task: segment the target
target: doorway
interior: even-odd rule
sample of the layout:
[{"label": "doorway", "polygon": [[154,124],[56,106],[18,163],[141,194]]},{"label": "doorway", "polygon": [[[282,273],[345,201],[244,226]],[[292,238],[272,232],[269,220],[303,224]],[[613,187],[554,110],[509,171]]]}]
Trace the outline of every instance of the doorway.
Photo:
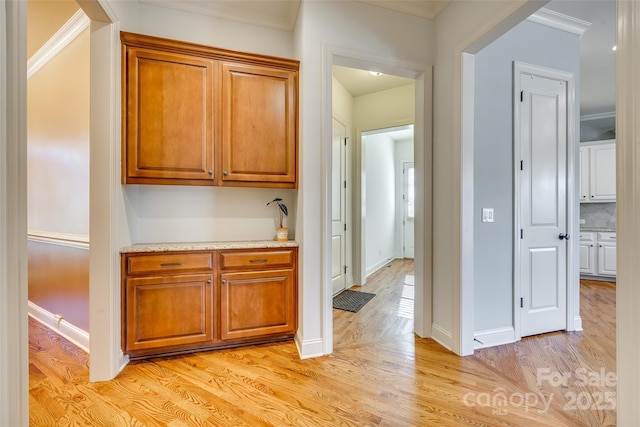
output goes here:
[{"label": "doorway", "polygon": [[[431,138],[432,84],[432,70],[429,66],[357,53],[327,46],[325,50],[326,77],[334,81],[327,83],[326,97],[332,101],[325,105],[325,121],[326,135],[332,134],[332,121],[334,117],[343,121],[343,116],[336,115],[336,100],[340,104],[344,97],[333,75],[333,66],[349,68],[368,73],[368,69],[377,69],[381,73],[412,79],[415,86],[404,89],[410,94],[411,101],[404,104],[412,109],[415,116],[414,132],[415,186],[415,260],[414,269],[415,273],[414,332],[421,337],[431,336],[431,215],[432,185],[431,176],[432,142]],[[365,261],[361,259],[364,253],[360,248],[364,247],[364,227],[360,219],[367,217],[362,204],[349,201],[361,200],[362,184],[362,130],[375,129],[414,123],[413,117],[409,120],[403,115],[404,109],[388,108],[389,116],[386,123],[371,123],[375,118],[375,113],[363,114],[361,120],[344,121],[347,126],[347,136],[353,137],[347,148],[351,161],[347,184],[348,202],[352,210],[346,216],[353,226],[347,225],[347,242],[352,237],[346,253],[353,247],[353,255],[347,257],[353,268],[347,268],[347,274],[354,284],[362,284],[366,277]],[[333,329],[332,308],[333,286],[327,286],[331,280],[326,280],[323,293],[325,299],[323,339],[325,354],[333,351]],[[328,231],[325,235],[325,260],[332,260],[332,236]],[[332,150],[325,150],[325,176],[332,176]],[[325,205],[325,230],[331,230],[331,202]],[[351,106],[342,109],[354,117],[353,96],[349,95]],[[324,265],[325,277],[332,278],[330,261]],[[329,193],[327,202],[333,201],[333,196]]]},{"label": "doorway", "polygon": [[[365,277],[361,284],[365,285],[368,277],[393,260],[405,258],[406,243],[410,246],[410,258],[413,258],[415,235],[414,221],[415,217],[414,183],[415,171],[413,159],[413,125],[402,126],[363,132],[361,136],[362,154],[362,176],[360,205],[364,206],[366,214],[362,217],[361,228],[364,232],[360,255],[365,267]],[[411,196],[407,192],[407,186],[412,190]],[[407,211],[410,203],[411,212]]]},{"label": "doorway", "polygon": [[415,169],[413,161],[403,161],[403,173],[402,177],[403,181],[402,206],[403,215],[402,218],[402,256],[406,259],[414,259],[415,247],[415,186]]}]

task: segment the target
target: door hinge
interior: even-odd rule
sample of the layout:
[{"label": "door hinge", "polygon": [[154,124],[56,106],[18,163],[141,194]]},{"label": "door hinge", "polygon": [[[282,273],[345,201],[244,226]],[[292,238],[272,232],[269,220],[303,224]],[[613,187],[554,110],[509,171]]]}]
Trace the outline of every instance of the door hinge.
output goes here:
[{"label": "door hinge", "polygon": [[523,229],[521,229],[520,232],[520,238],[523,239]]},{"label": "door hinge", "polygon": [[520,163],[520,170],[523,171],[523,160],[521,160]]},{"label": "door hinge", "polygon": [[524,307],[523,302],[523,298],[520,298],[520,307],[522,308]]},{"label": "door hinge", "polygon": [[344,231],[348,230],[347,229],[347,226],[345,222],[344,227]]},{"label": "door hinge", "polygon": [[345,179],[344,183],[344,187],[346,190],[347,186],[347,182]]},{"label": "door hinge", "polygon": [[348,273],[347,272],[347,267],[345,264],[344,269],[344,274]]},{"label": "door hinge", "polygon": [[524,96],[523,91],[521,91],[520,96],[520,101],[523,102],[524,100]]},{"label": "door hinge", "polygon": [[347,145],[348,137],[345,137],[344,140],[344,145],[346,146]]}]

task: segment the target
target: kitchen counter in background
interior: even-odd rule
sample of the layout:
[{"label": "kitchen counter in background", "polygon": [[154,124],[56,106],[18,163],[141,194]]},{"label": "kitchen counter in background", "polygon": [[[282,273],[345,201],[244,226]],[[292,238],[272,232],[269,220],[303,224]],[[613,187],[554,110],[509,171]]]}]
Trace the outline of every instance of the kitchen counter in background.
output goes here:
[{"label": "kitchen counter in background", "polygon": [[296,241],[290,241],[282,242],[271,240],[259,240],[257,241],[250,241],[200,242],[153,243],[145,244],[137,244],[121,248],[120,253],[164,252],[175,251],[198,251],[217,250],[240,249],[286,248],[299,246]]},{"label": "kitchen counter in background", "polygon": [[616,226],[616,203],[580,203],[580,219],[585,221],[580,226],[580,230],[597,232],[600,231],[608,231],[615,232]]},{"label": "kitchen counter in background", "polygon": [[580,229],[581,232],[611,232],[615,233],[616,232],[616,228],[602,227],[587,227],[581,226]]}]

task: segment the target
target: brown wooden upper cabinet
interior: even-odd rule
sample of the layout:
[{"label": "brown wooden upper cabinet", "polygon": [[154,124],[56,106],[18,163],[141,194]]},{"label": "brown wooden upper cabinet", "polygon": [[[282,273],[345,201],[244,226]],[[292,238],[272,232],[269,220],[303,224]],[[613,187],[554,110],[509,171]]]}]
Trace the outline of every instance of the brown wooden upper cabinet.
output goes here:
[{"label": "brown wooden upper cabinet", "polygon": [[298,61],[226,50],[188,43],[123,32],[121,36],[123,49],[122,100],[123,118],[122,182],[129,184],[174,184],[296,188],[298,171]]}]

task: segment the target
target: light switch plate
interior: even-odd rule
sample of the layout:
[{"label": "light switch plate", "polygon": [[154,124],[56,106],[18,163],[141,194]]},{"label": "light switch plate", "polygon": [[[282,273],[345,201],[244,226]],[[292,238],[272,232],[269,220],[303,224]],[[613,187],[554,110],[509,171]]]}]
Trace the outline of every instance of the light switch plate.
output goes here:
[{"label": "light switch plate", "polygon": [[492,208],[483,208],[482,211],[482,222],[494,222],[494,209]]}]

